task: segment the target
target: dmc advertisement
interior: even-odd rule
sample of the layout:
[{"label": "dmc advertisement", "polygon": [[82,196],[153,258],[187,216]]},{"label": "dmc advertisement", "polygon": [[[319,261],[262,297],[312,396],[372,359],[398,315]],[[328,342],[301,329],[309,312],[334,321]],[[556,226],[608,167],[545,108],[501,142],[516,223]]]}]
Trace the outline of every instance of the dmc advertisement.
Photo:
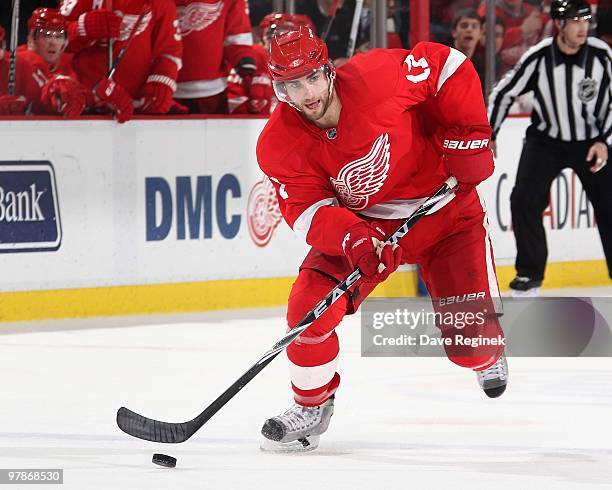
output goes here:
[{"label": "dmc advertisement", "polygon": [[[4,272],[0,284],[1,291],[17,291],[122,285],[159,284],[229,279],[288,277],[294,275],[308,248],[283,221],[273,187],[259,169],[255,155],[256,140],[266,121],[261,119],[136,121],[119,128],[105,121],[60,122],[28,122],[29,133],[22,131],[23,122],[15,121],[6,124],[2,134],[7,143],[0,167],[0,266]],[[567,169],[552,185],[550,206],[542,215],[549,239],[550,261],[602,259],[593,210],[576,176]],[[510,119],[500,133],[495,174],[479,187],[488,209],[496,259],[499,265],[511,265],[516,254],[510,212],[510,197],[527,119]],[[32,130],[40,136],[33,139]]]}]

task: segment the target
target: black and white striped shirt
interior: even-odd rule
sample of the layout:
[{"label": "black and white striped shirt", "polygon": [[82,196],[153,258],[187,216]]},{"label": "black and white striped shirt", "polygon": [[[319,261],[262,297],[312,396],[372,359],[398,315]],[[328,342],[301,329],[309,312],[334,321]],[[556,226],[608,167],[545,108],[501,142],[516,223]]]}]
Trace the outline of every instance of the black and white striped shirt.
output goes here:
[{"label": "black and white striped shirt", "polygon": [[515,98],[522,94],[534,91],[534,104],[531,120],[535,128],[553,138],[565,141],[580,141],[594,139],[606,142],[608,146],[612,146],[612,50],[602,41],[591,36],[576,55],[566,55],[560,51],[553,37],[543,40],[528,50],[514,67],[499,82],[491,93],[489,101],[489,119],[495,137]]}]

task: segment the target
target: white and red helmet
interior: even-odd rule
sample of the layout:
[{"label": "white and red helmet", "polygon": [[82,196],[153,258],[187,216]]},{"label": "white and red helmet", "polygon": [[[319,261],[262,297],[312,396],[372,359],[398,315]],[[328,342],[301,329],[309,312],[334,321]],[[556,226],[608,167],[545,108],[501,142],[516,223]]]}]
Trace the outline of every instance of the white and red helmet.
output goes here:
[{"label": "white and red helmet", "polygon": [[287,94],[285,82],[307,76],[316,71],[320,71],[327,76],[329,84],[328,88],[331,95],[336,73],[335,68],[329,59],[328,50],[325,42],[316,36],[311,29],[305,26],[300,26],[296,30],[273,36],[270,45],[268,68],[272,79],[272,84],[278,100],[293,105]]},{"label": "white and red helmet", "polygon": [[273,87],[278,99],[283,102],[292,103],[287,94],[285,82],[307,76],[312,73],[319,70],[325,74],[329,81],[329,93],[331,94],[335,77],[335,68],[329,59],[328,50],[325,42],[316,36],[311,29],[305,26],[299,26],[298,30],[290,31],[273,37],[271,41],[268,68],[273,81]]},{"label": "white and red helmet", "polygon": [[279,35],[292,30],[297,30],[301,26],[305,26],[314,31],[314,25],[308,16],[295,14],[273,12],[265,16],[259,24],[259,33],[261,38],[266,41],[269,42],[274,35]]},{"label": "white and red helmet", "polygon": [[284,81],[296,79],[307,75],[311,72],[324,66],[331,65],[326,44],[313,33],[311,29],[301,25],[296,31],[291,31],[272,38],[270,49],[268,68],[274,81]]},{"label": "white and red helmet", "polygon": [[49,8],[37,8],[32,14],[27,23],[30,33],[35,34],[39,31],[50,32],[62,32],[67,38],[67,23],[65,18],[61,15],[57,9]]}]

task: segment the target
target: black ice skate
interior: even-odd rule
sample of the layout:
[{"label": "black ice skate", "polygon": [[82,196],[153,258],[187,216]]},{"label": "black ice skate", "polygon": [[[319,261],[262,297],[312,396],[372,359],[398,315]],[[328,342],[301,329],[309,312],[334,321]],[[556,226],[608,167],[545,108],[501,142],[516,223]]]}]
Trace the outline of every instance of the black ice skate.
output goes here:
[{"label": "black ice skate", "polygon": [[334,398],[333,396],[320,406],[312,407],[306,407],[295,404],[284,413],[266,420],[261,431],[265,438],[261,446],[262,451],[279,452],[302,452],[317,449],[319,442],[319,436],[327,430],[334,410]]},{"label": "black ice skate", "polygon": [[509,286],[511,290],[511,296],[516,297],[535,297],[539,296],[540,288],[543,280],[538,280],[523,276],[517,276],[510,282]]},{"label": "black ice skate", "polygon": [[492,398],[496,398],[502,395],[506,389],[509,375],[508,366],[505,355],[503,353],[500,358],[490,367],[481,371],[476,371],[476,375],[480,386],[488,397]]}]

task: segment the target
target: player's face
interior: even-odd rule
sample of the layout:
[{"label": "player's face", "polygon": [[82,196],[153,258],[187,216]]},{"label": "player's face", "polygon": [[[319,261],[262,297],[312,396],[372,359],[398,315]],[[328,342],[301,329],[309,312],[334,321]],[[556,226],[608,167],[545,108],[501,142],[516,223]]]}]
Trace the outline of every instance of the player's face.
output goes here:
[{"label": "player's face", "polygon": [[586,42],[590,20],[586,18],[581,19],[571,19],[567,20],[563,28],[562,33],[564,37],[564,41],[571,47],[578,47],[582,45]]},{"label": "player's face", "polygon": [[53,65],[58,62],[67,45],[66,31],[50,31],[40,30],[36,32],[33,43],[35,51],[49,64]]},{"label": "player's face", "polygon": [[455,47],[463,51],[474,49],[482,33],[481,24],[478,19],[466,18],[461,18],[452,34],[455,41]]},{"label": "player's face", "polygon": [[325,73],[323,69],[319,69],[306,76],[298,79],[285,82],[285,88],[289,99],[303,114],[306,118],[312,121],[316,121],[322,117],[327,109],[330,95],[329,90],[330,81]]}]

